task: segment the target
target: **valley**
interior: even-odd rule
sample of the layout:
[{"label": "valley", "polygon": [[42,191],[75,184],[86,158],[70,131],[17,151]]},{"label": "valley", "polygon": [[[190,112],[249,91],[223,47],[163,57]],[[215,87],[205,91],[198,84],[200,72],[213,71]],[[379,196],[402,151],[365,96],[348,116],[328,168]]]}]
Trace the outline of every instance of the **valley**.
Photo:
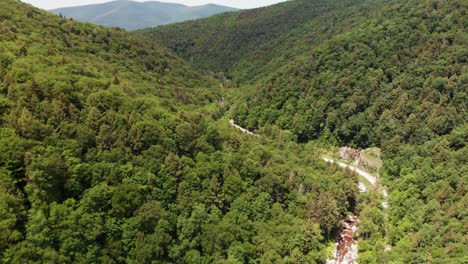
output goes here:
[{"label": "valley", "polygon": [[[468,205],[468,28],[468,4],[462,0],[433,1],[411,0],[294,0],[259,8],[222,13],[200,19],[132,31],[80,22],[15,0],[0,0],[0,263],[156,263],[161,264],[240,263],[467,263]],[[124,8],[131,1],[115,1]],[[104,13],[91,7],[99,16]]]}]

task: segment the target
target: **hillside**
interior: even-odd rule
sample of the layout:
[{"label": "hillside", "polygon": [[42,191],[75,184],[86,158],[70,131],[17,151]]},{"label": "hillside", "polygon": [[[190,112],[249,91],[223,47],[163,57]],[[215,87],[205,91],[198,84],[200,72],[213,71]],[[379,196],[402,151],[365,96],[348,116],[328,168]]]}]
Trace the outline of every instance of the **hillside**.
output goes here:
[{"label": "hillside", "polygon": [[140,29],[189,20],[207,17],[220,13],[234,11],[238,9],[229,7],[211,4],[200,6],[187,6],[179,4],[166,3],[154,1],[140,2],[125,0],[115,0],[107,3],[61,8],[50,10],[50,12],[63,15],[63,16],[85,22],[89,22],[100,25],[111,27],[118,27],[130,30]]},{"label": "hillside", "polygon": [[13,263],[280,263],[289,262],[323,263],[328,255],[327,245],[332,242],[343,218],[354,209],[357,196],[357,176],[320,161],[319,152],[314,144],[305,146],[291,141],[289,135],[277,130],[277,137],[249,136],[232,129],[224,116],[231,103],[224,97],[235,91],[223,89],[211,73],[197,69],[168,50],[137,35],[118,29],[106,28],[57,16],[13,0],[2,0],[0,12],[0,263]]},{"label": "hillside", "polygon": [[343,0],[337,1],[316,0],[312,1],[290,1],[265,8],[261,8],[217,15],[209,18],[170,25],[139,31],[144,35],[169,48],[179,55],[198,66],[217,72],[221,71],[236,82],[245,83],[253,83],[290,59],[294,56],[303,52],[304,46],[313,46],[337,34],[349,31],[356,24],[365,19],[382,5],[383,0]]},{"label": "hillside", "polygon": [[[463,249],[466,244],[467,202],[467,150],[468,132],[467,123],[468,59],[467,2],[462,0],[438,1],[338,1],[328,2],[318,0],[288,2],[268,8],[222,15],[206,19],[142,31],[200,67],[222,72],[239,85],[239,95],[231,112],[232,117],[242,126],[253,131],[285,130],[295,135],[298,142],[307,142],[317,140],[365,148],[378,145],[383,148],[383,178],[390,191],[390,210],[387,215],[376,201],[362,207],[361,218],[364,222],[361,230],[360,263],[465,263],[468,257]],[[199,34],[200,28],[206,29],[208,34]],[[386,250],[386,243],[390,243],[391,251]],[[363,201],[372,201],[371,197],[364,197]]]}]

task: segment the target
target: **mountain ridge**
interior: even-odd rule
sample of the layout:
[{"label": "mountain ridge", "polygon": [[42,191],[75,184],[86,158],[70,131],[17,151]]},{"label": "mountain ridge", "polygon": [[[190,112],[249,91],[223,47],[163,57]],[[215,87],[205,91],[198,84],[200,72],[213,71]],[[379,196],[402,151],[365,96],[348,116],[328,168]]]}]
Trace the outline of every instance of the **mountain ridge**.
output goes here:
[{"label": "mountain ridge", "polygon": [[[304,42],[304,38],[309,42],[315,42],[315,35],[319,34],[317,42],[339,33],[344,29],[350,28],[360,20],[364,20],[368,13],[382,5],[386,1],[382,0],[373,1],[363,0],[328,1],[321,0],[319,1],[291,1],[279,3],[268,7],[216,15],[212,17],[169,25],[164,25],[154,29],[149,28],[138,31],[153,40],[169,48],[185,59],[193,61],[195,65],[215,71],[221,71],[236,82],[250,82],[258,80],[258,76],[270,72],[274,69],[264,67],[272,61],[277,60],[285,53],[289,51],[294,51],[294,41]],[[294,31],[299,31],[308,38],[298,37]],[[285,42],[293,48],[284,49]],[[321,28],[314,27],[313,24],[319,24]],[[281,48],[280,52],[274,51]]]},{"label": "mountain ridge", "polygon": [[72,18],[84,22],[88,22],[111,27],[121,27],[130,30],[138,29],[179,22],[206,17],[220,13],[234,11],[239,9],[213,4],[208,4],[197,6],[189,6],[181,4],[152,1],[141,2],[128,0],[117,0],[99,4],[93,4],[81,6],[59,8],[48,10],[50,12]]}]

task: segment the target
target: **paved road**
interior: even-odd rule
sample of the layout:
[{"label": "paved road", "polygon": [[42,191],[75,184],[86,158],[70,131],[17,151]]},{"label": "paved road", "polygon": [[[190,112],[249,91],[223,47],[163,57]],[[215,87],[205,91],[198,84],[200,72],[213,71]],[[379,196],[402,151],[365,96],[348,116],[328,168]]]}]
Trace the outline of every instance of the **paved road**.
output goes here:
[{"label": "paved road", "polygon": [[323,157],[322,159],[327,162],[330,163],[335,163],[339,165],[340,167],[347,168],[353,171],[354,171],[363,177],[367,180],[373,185],[375,186],[377,182],[377,178],[374,176],[354,166],[350,165],[340,162],[338,162],[329,158]]}]

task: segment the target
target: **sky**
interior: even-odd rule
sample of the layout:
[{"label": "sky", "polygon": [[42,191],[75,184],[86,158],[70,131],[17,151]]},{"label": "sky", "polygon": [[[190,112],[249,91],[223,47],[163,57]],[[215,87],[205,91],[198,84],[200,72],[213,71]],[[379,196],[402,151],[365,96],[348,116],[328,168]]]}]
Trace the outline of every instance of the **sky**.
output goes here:
[{"label": "sky", "polygon": [[[178,3],[188,5],[202,5],[206,4],[211,3],[244,9],[265,6],[286,1],[284,0],[157,0],[161,2],[165,2]],[[24,2],[29,3],[35,6],[46,10],[51,9],[62,7],[77,6],[82,5],[102,3],[112,1],[110,0],[21,0]],[[141,2],[146,0],[135,0]]]}]

